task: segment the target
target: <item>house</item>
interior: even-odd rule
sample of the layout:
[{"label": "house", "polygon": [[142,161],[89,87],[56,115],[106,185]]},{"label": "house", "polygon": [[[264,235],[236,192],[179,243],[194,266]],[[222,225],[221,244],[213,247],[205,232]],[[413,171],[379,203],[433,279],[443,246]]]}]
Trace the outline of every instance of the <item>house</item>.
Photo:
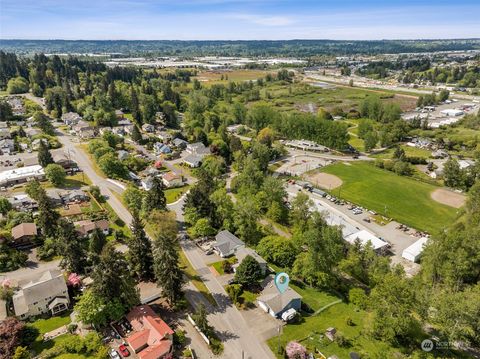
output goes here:
[{"label": "house", "polygon": [[188,166],[192,168],[195,168],[200,167],[201,164],[203,159],[203,156],[195,154],[190,154],[184,158],[182,162]]},{"label": "house", "polygon": [[151,124],[146,123],[148,124],[143,124],[142,126],[142,130],[145,132],[149,133],[153,133],[155,131],[155,127]]},{"label": "house", "polygon": [[116,126],[116,127],[111,128],[111,132],[116,135],[122,137],[127,134],[126,133],[124,127],[120,126]]},{"label": "house", "polygon": [[164,358],[167,354],[171,352],[173,344],[173,337],[174,331],[161,319],[159,315],[155,313],[149,305],[142,305],[132,309],[126,316],[132,328],[132,333],[126,339],[133,352],[141,359],[157,359]]},{"label": "house", "polygon": [[72,112],[67,112],[69,113],[64,113],[61,118],[65,125],[69,126],[73,126],[78,124],[82,119],[82,118],[78,113]]},{"label": "house", "polygon": [[42,180],[45,178],[45,173],[43,168],[39,165],[30,166],[22,167],[17,168],[0,172],[0,186],[5,186],[17,184],[26,182],[33,179]]},{"label": "house", "polygon": [[417,262],[420,258],[423,251],[428,241],[428,237],[422,237],[404,250],[403,249],[402,256],[402,257],[412,262]]},{"label": "house", "polygon": [[54,206],[58,206],[63,204],[63,202],[62,198],[59,193],[56,189],[53,189],[49,188],[51,189],[46,189],[46,194],[50,201]]},{"label": "house", "polygon": [[62,194],[62,200],[66,203],[77,203],[86,202],[90,200],[90,198],[84,191],[80,190],[73,190]]},{"label": "house", "polygon": [[263,289],[260,296],[257,299],[257,303],[261,309],[268,313],[275,318],[280,318],[283,313],[292,308],[299,312],[301,305],[302,296],[292,289],[289,286],[286,291],[282,293],[279,292],[274,283],[274,276],[270,275],[263,281],[262,286]]},{"label": "house", "polygon": [[162,180],[164,184],[167,188],[179,187],[183,185],[183,181],[181,176],[171,171],[163,175]]},{"label": "house", "polygon": [[43,133],[38,129],[34,128],[26,128],[24,131],[27,137],[30,138],[39,135]]},{"label": "house", "polygon": [[31,198],[26,194],[16,194],[15,196],[11,197],[8,198],[8,200],[12,206],[12,208],[18,211],[29,212],[36,211],[34,210],[38,209],[38,205],[36,201]]},{"label": "house", "polygon": [[16,246],[20,246],[24,245],[31,244],[32,240],[34,240],[37,235],[37,228],[35,223],[22,223],[12,228],[11,232],[14,243]]},{"label": "house", "polygon": [[153,186],[153,177],[155,176],[149,176],[141,180],[141,185],[144,190],[149,191]]},{"label": "house", "polygon": [[163,131],[161,131],[157,133],[157,137],[161,139],[164,142],[168,142],[172,140],[172,135],[170,133]]},{"label": "house", "polygon": [[172,142],[173,146],[180,149],[185,149],[188,144],[188,142],[180,138],[175,138]]},{"label": "house", "polygon": [[115,115],[117,118],[118,119],[123,119],[124,117],[124,112],[121,110],[115,110]]},{"label": "house", "polygon": [[257,252],[250,248],[244,247],[240,247],[235,251],[235,255],[238,261],[233,267],[235,271],[236,267],[238,267],[245,258],[250,255],[252,257],[258,262],[260,266],[262,271],[262,275],[265,275],[267,271],[268,264],[267,263]]},{"label": "house", "polygon": [[14,140],[10,139],[0,139],[0,153],[3,154],[9,154],[13,152],[14,152],[15,147],[15,143]]},{"label": "house", "polygon": [[435,150],[437,151],[432,152],[432,158],[441,158],[439,159],[447,158],[449,156],[448,152],[442,149]]},{"label": "house", "polygon": [[213,246],[214,250],[223,258],[228,257],[234,255],[236,251],[240,248],[245,247],[244,242],[227,230],[223,230],[217,234],[215,238],[216,240]]},{"label": "house", "polygon": [[472,160],[462,160],[464,159],[458,161],[458,163],[461,170],[466,169],[474,165],[476,163]]},{"label": "house", "polygon": [[195,154],[202,155],[210,154],[210,149],[206,147],[203,143],[199,142],[191,144],[187,144],[186,149],[187,152],[191,154]]},{"label": "house", "polygon": [[95,229],[99,229],[104,233],[102,234],[108,235],[109,233],[109,221],[104,219],[105,220],[99,220],[94,222],[90,220],[85,220],[74,222],[74,226],[75,226],[78,233],[82,236],[87,236],[91,234]]},{"label": "house", "polygon": [[153,146],[154,150],[157,155],[160,154],[168,154],[172,152],[170,147],[162,143],[158,142],[156,142]]},{"label": "house", "polygon": [[346,241],[353,245],[357,240],[362,244],[360,245],[365,246],[370,243],[375,251],[380,252],[385,250],[389,247],[389,243],[380,238],[376,237],[371,233],[365,230],[362,230],[355,233],[349,235],[344,238]]},{"label": "house", "polygon": [[128,119],[124,118],[120,119],[119,119],[117,123],[117,126],[122,127],[127,127],[132,126],[132,122]]},{"label": "house", "polygon": [[31,146],[33,150],[38,150],[40,147],[40,143],[43,143],[48,146],[49,144],[47,139],[41,138],[37,138],[31,142]]},{"label": "house", "polygon": [[55,163],[61,166],[65,169],[77,168],[77,163],[74,161],[68,156],[63,152],[56,152],[51,154]]},{"label": "house", "polygon": [[123,150],[119,150],[117,153],[118,159],[120,160],[124,160],[129,157],[130,153],[127,151]]},{"label": "house", "polygon": [[0,121],[0,129],[7,129],[8,127],[8,123],[4,121]]},{"label": "house", "polygon": [[31,316],[35,316],[46,313],[50,313],[54,315],[61,313],[68,309],[70,301],[66,284],[63,274],[58,270],[51,270],[43,273],[38,280],[29,282],[19,287],[22,288],[14,294],[12,299],[15,313],[15,315],[21,319],[25,319]]},{"label": "house", "polygon": [[73,132],[78,136],[81,138],[91,138],[95,136],[95,132],[94,129],[88,122],[82,120],[75,124],[72,128]]},{"label": "house", "polygon": [[9,130],[7,129],[0,129],[0,139],[9,139],[11,138],[11,134]]}]

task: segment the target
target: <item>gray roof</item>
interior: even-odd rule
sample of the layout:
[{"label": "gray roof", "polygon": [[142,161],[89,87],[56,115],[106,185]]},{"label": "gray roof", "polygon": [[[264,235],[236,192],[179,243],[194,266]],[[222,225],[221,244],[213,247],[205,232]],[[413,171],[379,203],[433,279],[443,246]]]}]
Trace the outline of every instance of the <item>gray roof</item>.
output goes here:
[{"label": "gray roof", "polygon": [[223,230],[216,235],[216,241],[214,247],[220,252],[228,255],[229,253],[242,246],[244,246],[244,242],[227,230]]},{"label": "gray roof", "polygon": [[238,248],[235,254],[236,258],[238,259],[238,263],[240,263],[249,255],[253,257],[259,264],[264,264],[266,265],[267,263],[261,256],[252,249],[250,248],[244,247],[240,247],[242,248]]},{"label": "gray roof", "polygon": [[195,154],[191,154],[191,155],[186,156],[183,161],[187,163],[191,164],[195,166],[199,165],[202,161],[203,160],[203,156]]},{"label": "gray roof", "polygon": [[256,300],[264,303],[276,314],[280,312],[293,300],[298,299],[302,299],[302,296],[295,291],[289,287],[284,293],[280,293],[277,289],[274,283],[274,276],[270,275],[263,281],[262,286],[264,288],[261,295]]},{"label": "gray roof", "polygon": [[28,307],[34,303],[49,297],[65,296],[67,292],[67,287],[62,272],[58,270],[51,270],[43,273],[38,280],[29,282],[21,286],[21,289],[13,295],[13,303],[16,315],[19,316],[28,313]]}]

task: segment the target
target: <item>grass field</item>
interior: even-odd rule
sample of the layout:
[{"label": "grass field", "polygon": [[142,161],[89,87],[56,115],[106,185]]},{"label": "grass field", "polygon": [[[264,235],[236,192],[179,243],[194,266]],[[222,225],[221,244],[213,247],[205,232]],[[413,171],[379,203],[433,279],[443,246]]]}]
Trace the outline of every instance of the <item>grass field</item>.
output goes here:
[{"label": "grass field", "polygon": [[231,71],[204,71],[199,73],[195,78],[204,83],[211,83],[209,82],[218,83],[228,83],[228,81],[240,82],[243,81],[255,80],[266,76],[267,71],[257,70],[235,70]]},{"label": "grass field", "polygon": [[[407,157],[418,157],[427,159],[431,156],[432,152],[428,150],[420,148],[408,146],[406,145],[401,145],[400,147],[404,150]],[[393,158],[393,155],[395,151],[395,148],[391,148],[387,150],[380,153],[374,154],[370,156],[376,158],[389,159]]]},{"label": "grass field", "polygon": [[391,172],[377,168],[373,164],[365,162],[356,162],[349,165],[339,163],[323,168],[322,172],[333,174],[342,179],[343,185],[332,192],[334,194],[366,208],[374,210],[383,215],[387,209],[386,215],[400,222],[420,230],[425,230],[434,233],[450,223],[455,219],[457,209],[438,203],[431,199],[430,193],[439,187],[405,177],[399,176]]},{"label": "grass field", "polygon": [[321,107],[329,111],[337,107],[341,108],[345,111],[355,108],[368,96],[375,95],[381,98],[383,102],[393,102],[398,103],[402,106],[405,106],[405,97],[396,96],[392,93],[380,91],[370,91],[362,88],[337,86],[329,89],[312,86],[306,83],[283,84],[278,83],[266,84],[260,91],[261,100],[266,100],[271,104],[281,110],[286,111],[298,110],[303,111],[315,111]]}]

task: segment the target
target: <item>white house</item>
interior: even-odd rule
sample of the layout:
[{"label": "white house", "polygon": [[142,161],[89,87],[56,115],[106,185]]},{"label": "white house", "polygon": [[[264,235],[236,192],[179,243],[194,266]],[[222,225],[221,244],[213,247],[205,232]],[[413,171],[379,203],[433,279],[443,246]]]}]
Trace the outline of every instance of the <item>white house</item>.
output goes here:
[{"label": "white house", "polygon": [[31,316],[34,316],[50,312],[53,316],[68,309],[70,301],[66,284],[63,274],[58,270],[51,270],[43,273],[38,280],[29,282],[19,288],[22,288],[14,294],[12,299],[15,313],[20,319],[25,319]]},{"label": "white house", "polygon": [[268,267],[267,263],[257,252],[250,248],[246,247],[240,247],[235,251],[235,255],[238,261],[238,262],[233,266],[235,270],[247,256],[251,256],[252,257],[258,262],[260,266],[262,271],[262,275],[265,275]]},{"label": "white house", "polygon": [[186,149],[187,152],[191,154],[195,154],[200,155],[210,154],[210,149],[206,147],[203,143],[199,142],[195,143],[189,144],[187,144]]},{"label": "white house", "polygon": [[203,156],[194,154],[192,154],[185,157],[182,162],[192,168],[196,168],[200,166],[202,162],[203,158]]}]

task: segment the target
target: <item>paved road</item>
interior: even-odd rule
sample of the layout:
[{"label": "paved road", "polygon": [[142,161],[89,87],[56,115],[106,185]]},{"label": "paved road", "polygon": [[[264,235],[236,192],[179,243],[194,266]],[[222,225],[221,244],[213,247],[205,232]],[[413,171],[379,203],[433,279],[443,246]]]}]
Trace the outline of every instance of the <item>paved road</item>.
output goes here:
[{"label": "paved road", "polygon": [[[225,352],[223,358],[242,358],[242,349],[246,352],[244,358],[260,359],[267,358],[274,358],[273,354],[269,349],[267,345],[253,335],[249,329],[247,324],[237,309],[231,302],[222,286],[210,272],[204,261],[198,252],[198,248],[189,241],[180,243],[190,263],[200,274],[207,287],[219,305],[215,307],[208,305],[209,311],[209,320],[218,332],[224,343]],[[73,158],[77,161],[78,166],[87,174],[94,184],[100,187],[102,193],[108,197],[108,202],[123,221],[131,223],[131,215],[123,205],[112,193],[112,187],[121,191],[120,187],[98,175],[94,170],[88,157],[72,140],[70,136],[59,135],[59,139],[64,146],[74,154]],[[183,210],[184,196],[180,200],[168,206],[170,210],[175,211],[178,222],[183,222]],[[199,298],[204,298],[201,294],[194,290],[192,286],[188,283],[186,292],[188,300],[194,305],[199,302]]]}]

